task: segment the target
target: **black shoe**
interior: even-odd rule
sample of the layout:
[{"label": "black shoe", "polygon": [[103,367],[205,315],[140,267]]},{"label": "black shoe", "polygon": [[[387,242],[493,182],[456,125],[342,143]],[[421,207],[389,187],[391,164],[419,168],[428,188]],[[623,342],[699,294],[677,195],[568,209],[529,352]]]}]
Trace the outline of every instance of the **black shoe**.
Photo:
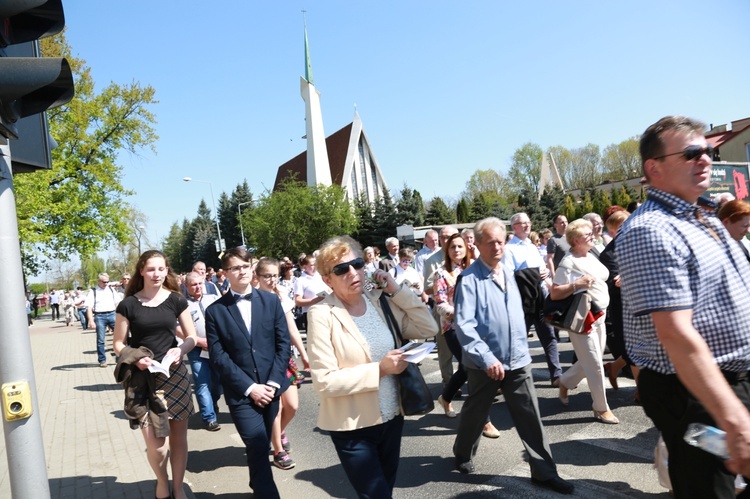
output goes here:
[{"label": "black shoe", "polygon": [[531,478],[531,482],[536,485],[544,487],[557,492],[563,494],[569,495],[573,493],[574,489],[574,485],[564,480],[560,476],[556,476],[547,480],[540,480],[533,477]]},{"label": "black shoe", "polygon": [[463,394],[461,389],[458,389],[453,397],[453,399],[458,399],[462,398]]},{"label": "black shoe", "polygon": [[206,430],[213,432],[220,430],[221,428],[217,421],[212,421],[206,424]]},{"label": "black shoe", "polygon": [[464,462],[456,462],[455,469],[464,474],[470,474],[475,472],[475,467],[471,461],[468,461]]}]

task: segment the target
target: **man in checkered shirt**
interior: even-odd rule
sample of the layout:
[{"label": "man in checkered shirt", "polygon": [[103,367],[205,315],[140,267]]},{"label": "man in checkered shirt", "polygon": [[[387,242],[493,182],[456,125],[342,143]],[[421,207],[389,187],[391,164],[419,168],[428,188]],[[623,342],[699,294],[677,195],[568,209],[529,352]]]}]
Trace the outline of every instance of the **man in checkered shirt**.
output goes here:
[{"label": "man in checkered shirt", "polygon": [[[711,150],[704,136],[705,124],[683,117],[666,117],[649,127],[641,137],[640,148],[644,172],[650,184],[647,200],[624,224],[617,236],[617,256],[621,273],[626,347],[633,361],[642,368],[638,383],[640,398],[645,411],[662,434],[669,451],[669,472],[675,497],[735,497],[734,474],[750,475],[750,380],[750,284],[745,280],[750,273],[750,265],[710,208],[699,208],[705,199],[699,198],[711,184]],[[726,461],[685,443],[683,437],[688,425],[694,422],[705,423],[725,430],[730,459]]]}]

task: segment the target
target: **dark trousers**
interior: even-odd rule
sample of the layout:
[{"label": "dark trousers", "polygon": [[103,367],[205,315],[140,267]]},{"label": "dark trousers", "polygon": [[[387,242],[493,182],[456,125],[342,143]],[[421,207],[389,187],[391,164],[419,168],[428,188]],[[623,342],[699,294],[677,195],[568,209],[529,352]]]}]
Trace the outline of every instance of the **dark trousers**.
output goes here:
[{"label": "dark trousers", "polygon": [[504,398],[517,432],[527,452],[533,479],[546,480],[557,476],[556,466],[552,457],[547,437],[541,421],[537,398],[531,373],[531,365],[511,371],[506,371],[503,380],[497,381],[490,378],[485,371],[467,368],[469,387],[469,395],[461,411],[459,426],[453,449],[457,463],[463,463],[471,460],[476,454],[482,434],[483,428],[486,421],[498,388],[502,388]]},{"label": "dark trousers", "polygon": [[229,406],[231,416],[237,430],[246,446],[247,461],[250,472],[250,486],[253,490],[255,497],[266,499],[279,499],[279,493],[274,481],[271,466],[268,455],[273,422],[277,414],[279,406],[279,400],[277,396],[266,408],[260,408],[249,399],[247,403]]},{"label": "dark trousers", "polygon": [[[639,396],[644,410],[656,427],[661,433],[669,453],[669,474],[675,498],[735,498],[734,482],[736,477],[726,469],[721,458],[688,444],[683,439],[689,423],[698,422],[713,426],[718,426],[705,409],[684,386],[675,375],[665,375],[646,369],[641,369],[638,381]],[[734,392],[746,407],[750,410],[750,381],[728,379]]]},{"label": "dark trousers", "polygon": [[379,425],[348,431],[331,431],[330,435],[348,479],[361,499],[386,499],[391,498],[396,479],[400,455],[400,446],[404,420],[403,416],[397,416],[390,421]]},{"label": "dark trousers", "polygon": [[60,319],[59,303],[53,303],[50,305],[51,307],[52,320]]},{"label": "dark trousers", "polygon": [[535,328],[536,332],[544,351],[547,364],[550,375],[550,380],[553,381],[562,375],[562,370],[560,366],[557,338],[553,327],[545,323],[541,315],[526,315],[525,317],[527,334],[530,331],[532,324]]},{"label": "dark trousers", "polygon": [[442,393],[443,399],[450,403],[457,392],[467,380],[466,370],[462,364],[462,348],[457,338],[455,330],[452,329],[447,331],[443,335],[446,343],[451,353],[455,356],[458,361],[458,367],[454,372],[447,384],[444,385]]}]

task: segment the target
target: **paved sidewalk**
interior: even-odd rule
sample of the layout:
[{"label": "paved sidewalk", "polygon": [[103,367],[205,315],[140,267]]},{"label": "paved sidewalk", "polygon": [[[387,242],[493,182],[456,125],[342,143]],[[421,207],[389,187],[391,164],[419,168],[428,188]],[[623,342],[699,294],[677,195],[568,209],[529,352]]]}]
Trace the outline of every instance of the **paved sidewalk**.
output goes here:
[{"label": "paved sidewalk", "polygon": [[[154,498],[155,478],[146,458],[145,445],[140,432],[131,430],[123,413],[123,392],[121,386],[114,382],[114,358],[111,354],[112,337],[107,335],[107,351],[109,366],[100,369],[96,356],[96,336],[93,330],[83,331],[78,321],[68,328],[63,321],[52,322],[49,314],[39,317],[30,329],[31,342],[51,496],[57,498]],[[11,497],[10,482],[3,434],[0,432],[0,444],[2,452],[0,459],[0,497]]]}]

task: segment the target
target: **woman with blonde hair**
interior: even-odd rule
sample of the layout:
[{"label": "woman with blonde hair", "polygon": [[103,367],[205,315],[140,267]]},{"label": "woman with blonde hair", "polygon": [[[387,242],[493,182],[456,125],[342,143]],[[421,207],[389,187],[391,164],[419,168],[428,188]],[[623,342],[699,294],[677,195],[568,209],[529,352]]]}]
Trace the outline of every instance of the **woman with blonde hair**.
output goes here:
[{"label": "woman with blonde hair", "polygon": [[348,235],[328,239],[321,247],[318,259],[318,271],[332,291],[324,300],[310,307],[308,314],[308,346],[313,384],[320,397],[318,428],[329,432],[344,470],[358,496],[364,498],[391,498],[399,463],[402,428],[404,424],[396,375],[404,371],[407,366],[397,335],[387,326],[386,316],[396,323],[405,339],[429,338],[437,334],[437,326],[430,313],[419,297],[405,286],[399,286],[388,272],[377,268],[372,276],[378,287],[367,288],[361,246]]},{"label": "woman with blonde hair", "polygon": [[[554,300],[562,300],[578,292],[588,292],[593,302],[604,312],[610,303],[606,282],[609,272],[590,251],[594,246],[595,234],[591,222],[579,218],[569,224],[565,233],[566,238],[571,247],[568,253],[561,262],[555,274],[550,296]],[[578,360],[559,379],[559,397],[564,406],[568,405],[568,390],[575,388],[584,377],[587,379],[593,401],[594,418],[606,424],[616,424],[620,422],[608,407],[604,383],[604,370],[602,362],[603,349],[606,343],[605,313],[594,322],[592,331],[588,334],[570,333],[570,339]]]}]

